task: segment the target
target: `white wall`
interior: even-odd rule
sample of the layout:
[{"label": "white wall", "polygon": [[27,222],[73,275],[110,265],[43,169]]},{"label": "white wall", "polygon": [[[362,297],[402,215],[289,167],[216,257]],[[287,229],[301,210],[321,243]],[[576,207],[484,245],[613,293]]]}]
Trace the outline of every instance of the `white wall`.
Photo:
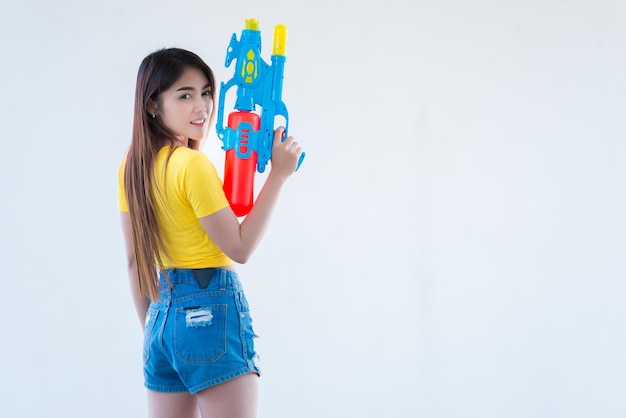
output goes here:
[{"label": "white wall", "polygon": [[[357,417],[491,418],[514,417],[624,417],[626,413],[625,239],[624,140],[626,101],[626,3],[618,0],[540,1],[316,1],[152,1],[110,0],[105,2],[24,0],[0,5],[0,109],[1,261],[2,265],[0,415],[8,417],[138,417],[146,414],[140,355],[142,334],[129,298],[116,202],[116,167],[129,142],[135,76],[141,58],[159,47],[180,46],[197,52],[212,65],[221,81],[232,76],[222,63],[231,33],[240,31],[245,17],[260,18],[268,60],[273,25],[284,22],[289,28],[284,98],[290,113],[291,132],[306,146],[307,160],[286,189],[270,231],[250,263],[239,268],[253,309],[264,373],[261,383],[260,418]],[[221,167],[222,150],[213,130],[204,150]]]}]

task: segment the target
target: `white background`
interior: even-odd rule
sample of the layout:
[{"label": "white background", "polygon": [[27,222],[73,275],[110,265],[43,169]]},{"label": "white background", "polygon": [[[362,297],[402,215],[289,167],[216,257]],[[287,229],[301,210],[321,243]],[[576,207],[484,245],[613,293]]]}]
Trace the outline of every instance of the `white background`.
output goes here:
[{"label": "white background", "polygon": [[[85,1],[3,0],[0,9],[1,270],[0,417],[144,417],[145,403],[141,365],[141,331],[129,295],[116,201],[116,170],[130,138],[135,77],[141,58],[158,48],[176,46],[197,52],[213,67],[220,82],[230,79],[232,69],[224,67],[225,51],[233,31],[239,35],[246,17],[259,18],[264,41],[263,57],[269,61],[273,25],[283,22],[289,29],[283,98],[290,112],[290,131],[306,147],[307,159],[286,188],[268,234],[250,262],[239,269],[252,306],[263,370],[259,418],[366,417],[429,418],[626,417],[626,310],[625,219],[626,3],[621,0],[327,1]],[[213,129],[204,148],[222,173],[223,154]]]}]

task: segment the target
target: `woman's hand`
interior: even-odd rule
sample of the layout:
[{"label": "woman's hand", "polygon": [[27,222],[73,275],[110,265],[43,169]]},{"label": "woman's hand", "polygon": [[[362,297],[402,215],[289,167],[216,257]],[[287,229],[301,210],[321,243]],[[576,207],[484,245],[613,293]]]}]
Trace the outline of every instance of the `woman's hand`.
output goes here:
[{"label": "woman's hand", "polygon": [[289,176],[295,172],[300,156],[302,153],[302,149],[292,136],[289,136],[284,142],[282,139],[285,130],[284,127],[279,127],[274,132],[274,140],[272,150],[271,167],[270,176],[276,177],[282,180],[286,180]]}]

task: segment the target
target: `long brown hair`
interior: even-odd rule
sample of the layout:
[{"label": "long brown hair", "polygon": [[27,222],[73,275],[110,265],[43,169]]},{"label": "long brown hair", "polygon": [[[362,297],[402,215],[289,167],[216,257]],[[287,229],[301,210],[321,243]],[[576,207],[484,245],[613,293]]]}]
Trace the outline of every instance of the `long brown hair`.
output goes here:
[{"label": "long brown hair", "polygon": [[[175,134],[162,123],[161,118],[151,116],[159,100],[159,95],[170,87],[179,79],[186,68],[193,67],[200,69],[206,76],[209,81],[213,97],[215,101],[215,84],[213,72],[207,64],[194,53],[178,48],[170,48],[156,51],[144,58],[138,70],[135,96],[134,117],[131,144],[128,151],[124,174],[124,183],[132,227],[132,233],[140,294],[154,301],[159,298],[159,290],[157,268],[163,269],[162,255],[164,251],[163,240],[159,226],[155,195],[154,164],[158,151],[164,146],[171,145],[167,160],[175,150]],[[199,149],[199,142],[189,139],[190,148]],[[209,119],[210,124],[213,117],[213,111]]]}]

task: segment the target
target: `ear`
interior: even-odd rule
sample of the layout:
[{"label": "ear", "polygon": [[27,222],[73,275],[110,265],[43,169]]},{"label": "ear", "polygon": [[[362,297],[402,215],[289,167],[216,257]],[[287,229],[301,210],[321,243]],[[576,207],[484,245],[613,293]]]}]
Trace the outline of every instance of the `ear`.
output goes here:
[{"label": "ear", "polygon": [[157,112],[157,103],[152,99],[148,99],[147,106],[147,112],[150,114],[156,114]]}]

